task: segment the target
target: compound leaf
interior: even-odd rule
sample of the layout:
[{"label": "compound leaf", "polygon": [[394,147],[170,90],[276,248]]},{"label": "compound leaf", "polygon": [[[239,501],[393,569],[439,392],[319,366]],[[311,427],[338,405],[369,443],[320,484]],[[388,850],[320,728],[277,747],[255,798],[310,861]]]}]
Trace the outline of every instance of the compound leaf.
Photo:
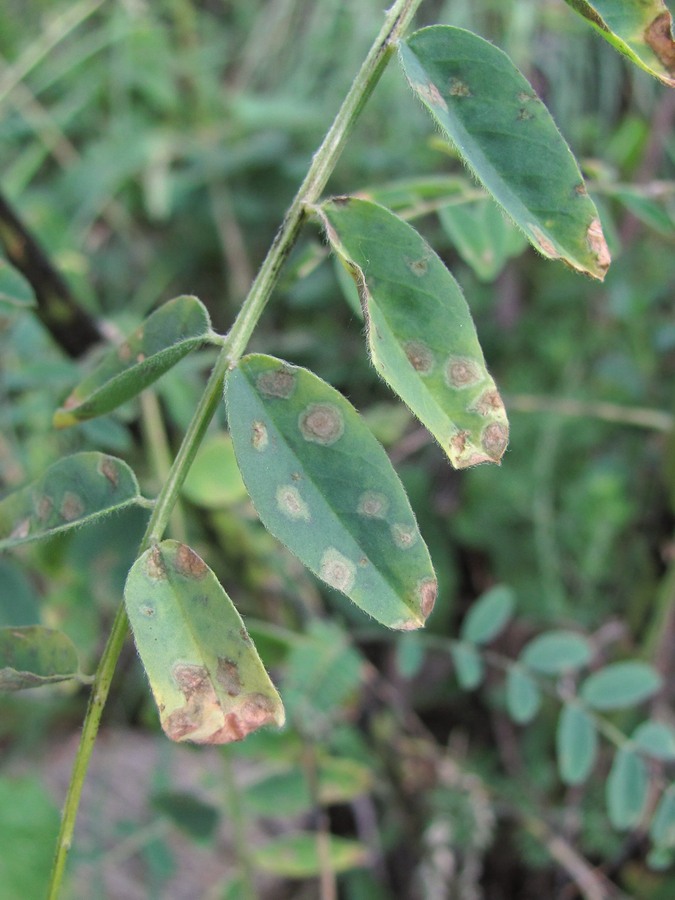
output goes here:
[{"label": "compound leaf", "polygon": [[74,454],[53,464],[34,482],[8,495],[0,501],[0,550],[22,543],[43,538],[60,531],[71,528],[135,503],[140,499],[138,484],[132,471],[122,460],[94,451]]},{"label": "compound leaf", "polygon": [[433,26],[419,30],[399,45],[401,62],[409,84],[457,148],[460,155],[488,191],[540,252],[550,258],[560,258],[573,268],[602,280],[611,261],[597,211],[588,194],[574,157],[547,110],[525,78],[502,51],[471,32],[449,26]]},{"label": "compound leaf", "polygon": [[79,665],[77,652],[70,639],[63,632],[36,625],[32,626],[0,628],[0,691],[15,691],[73,679],[79,675]]},{"label": "compound leaf", "polygon": [[107,353],[97,366],[73,391],[59,410],[54,414],[53,423],[56,428],[65,428],[83,420],[106,414],[137,395],[212,335],[208,311],[196,297],[181,296],[166,303],[148,317],[142,325],[124,342]]},{"label": "compound leaf", "polygon": [[189,546],[172,540],[166,540],[146,551],[132,566],[125,587],[125,601],[139,654],[145,667],[160,714],[161,724],[167,736],[176,741],[191,741],[203,744],[220,744],[240,740],[265,724],[283,725],[285,717],[281,701],[265,670],[236,609],[211,570]]},{"label": "compound leaf", "polygon": [[454,466],[462,468],[483,462],[499,462],[508,442],[508,425],[503,404],[486,366],[468,306],[455,280],[428,244],[410,225],[379,205],[354,198],[338,198],[325,202],[318,210],[333,250],[357,283],[366,320],[370,354],[375,369],[437,439]]},{"label": "compound leaf", "polygon": [[247,490],[264,525],[318,577],[347,596],[358,606],[387,627],[408,630],[422,626],[435,602],[437,585],[429,555],[402,486],[384,450],[348,401],[314,374],[266,355],[247,355],[228,375],[226,393],[229,425],[237,459]]},{"label": "compound leaf", "polygon": [[675,43],[673,39],[671,14],[663,0],[577,0],[565,0],[568,4],[591,24],[605,39],[634,63],[669,86],[675,87]]}]

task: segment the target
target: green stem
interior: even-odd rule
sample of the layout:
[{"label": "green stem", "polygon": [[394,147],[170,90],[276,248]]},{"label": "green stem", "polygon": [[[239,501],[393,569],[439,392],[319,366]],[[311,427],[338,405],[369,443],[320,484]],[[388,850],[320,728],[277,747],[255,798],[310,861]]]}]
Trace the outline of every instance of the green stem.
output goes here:
[{"label": "green stem", "polygon": [[[150,388],[142,392],[140,396],[144,445],[148,447],[152,470],[158,484],[163,484],[168,478],[172,464],[171,451],[159,401],[157,395],[154,390]],[[171,514],[170,527],[172,536],[183,542],[187,541],[187,528],[180,502],[177,502]]]},{"label": "green stem", "polygon": [[[167,478],[158,497],[139,548],[139,555],[161,539],[167,526],[181,486],[208,426],[220,402],[225,374],[242,355],[274,288],[281,268],[296,240],[304,217],[306,205],[318,201],[358,116],[382,74],[399,38],[411,21],[421,0],[396,0],[387,14],[383,27],[374,42],[323,142],[315,154],[307,174],[294,199],[224,343]],[[59,895],[72,838],[83,785],[116,665],[128,631],[128,620],[125,609],[121,603],[96,672],[63,812],[48,896],[49,900],[55,900]]]}]

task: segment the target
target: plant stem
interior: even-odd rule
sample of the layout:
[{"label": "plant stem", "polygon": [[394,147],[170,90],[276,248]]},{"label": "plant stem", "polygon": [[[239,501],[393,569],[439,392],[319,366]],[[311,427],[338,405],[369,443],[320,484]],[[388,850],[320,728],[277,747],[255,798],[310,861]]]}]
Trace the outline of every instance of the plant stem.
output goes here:
[{"label": "plant stem", "polygon": [[[349,134],[394,50],[395,43],[410,23],[421,0],[397,0],[388,12],[384,23],[320,147],[315,154],[307,174],[294,199],[224,343],[167,478],[158,497],[139,548],[139,555],[161,539],[168,523],[181,486],[207,428],[220,401],[224,379],[228,369],[234,366],[243,353],[275,286],[281,268],[296,240],[304,217],[306,205],[317,201],[335,166]],[[129,625],[125,607],[121,604],[96,672],[64,807],[48,895],[49,900],[56,900],[59,894],[74,830],[83,784],[117,662],[127,635]]]},{"label": "plant stem", "polygon": [[[170,472],[172,463],[170,446],[163,419],[162,412],[157,395],[153,389],[149,388],[142,392],[140,396],[144,445],[148,447],[151,460],[153,473],[159,486],[165,482]],[[180,502],[177,502],[171,514],[170,527],[171,536],[183,542],[187,541],[187,528]]]}]

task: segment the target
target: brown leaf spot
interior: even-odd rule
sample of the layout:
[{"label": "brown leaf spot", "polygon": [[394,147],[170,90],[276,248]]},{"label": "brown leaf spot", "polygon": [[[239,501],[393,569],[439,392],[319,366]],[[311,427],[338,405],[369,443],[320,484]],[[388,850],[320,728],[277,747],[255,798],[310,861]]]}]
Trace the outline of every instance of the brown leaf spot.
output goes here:
[{"label": "brown leaf spot", "polygon": [[148,603],[144,603],[139,606],[139,610],[141,613],[143,615],[150,618],[154,616],[156,611],[152,605]]},{"label": "brown leaf spot", "polygon": [[416,89],[419,94],[427,103],[441,107],[446,112],[448,108],[446,103],[435,84],[430,82],[426,84],[420,83],[415,84]]},{"label": "brown leaf spot", "polygon": [[465,430],[461,430],[452,437],[449,442],[449,446],[454,455],[460,458],[465,451],[468,438],[470,438],[470,432]]},{"label": "brown leaf spot", "polygon": [[203,666],[185,663],[176,663],[173,668],[173,676],[177,685],[187,700],[191,700],[195,695],[213,693],[213,689],[210,683],[207,669]]},{"label": "brown leaf spot", "polygon": [[418,629],[423,624],[414,619],[406,618],[392,623],[390,627],[395,630],[404,631],[410,631]]},{"label": "brown leaf spot", "polygon": [[522,103],[528,103],[534,101],[536,102],[539,99],[536,94],[520,91],[517,96],[518,101]]},{"label": "brown leaf spot", "polygon": [[423,375],[429,374],[434,369],[434,357],[432,351],[425,343],[416,340],[407,342],[404,346],[405,353],[409,361],[415,370]]},{"label": "brown leaf spot", "polygon": [[360,495],[357,508],[357,512],[361,515],[367,517],[380,519],[385,518],[389,508],[389,500],[384,494],[374,491],[366,491]]},{"label": "brown leaf spot", "polygon": [[98,469],[100,473],[109,481],[113,488],[117,488],[119,480],[119,470],[115,461],[111,457],[105,456],[100,461]]},{"label": "brown leaf spot", "polygon": [[406,262],[407,266],[416,277],[422,277],[427,274],[428,268],[428,259],[424,257],[417,259],[407,259]]},{"label": "brown leaf spot", "polygon": [[337,407],[327,404],[310,404],[300,415],[298,422],[300,430],[306,440],[324,445],[332,445],[341,437],[344,431],[344,423],[342,413]]},{"label": "brown leaf spot", "polygon": [[187,578],[194,579],[200,579],[206,575],[208,568],[204,561],[186,544],[181,544],[177,547],[174,563],[174,567],[177,572]]},{"label": "brown leaf spot", "polygon": [[235,661],[225,658],[218,658],[216,679],[220,685],[226,692],[229,696],[238,696],[241,691],[241,680],[237,664]]},{"label": "brown leaf spot", "polygon": [[75,394],[71,394],[63,403],[63,409],[68,410],[72,409],[79,405],[79,399]]},{"label": "brown leaf spot", "polygon": [[472,92],[466,83],[455,77],[451,77],[449,85],[449,92],[451,96],[458,97],[468,97],[472,96]]},{"label": "brown leaf spot", "polygon": [[224,726],[208,738],[199,742],[207,744],[223,744],[242,740],[250,733],[265,725],[276,722],[275,707],[271,699],[261,694],[254,693],[247,696],[239,708],[226,715]]},{"label": "brown leaf spot", "polygon": [[482,393],[470,408],[483,416],[488,416],[496,413],[500,413],[504,412],[504,407],[503,402],[499,393],[496,389],[490,388]]},{"label": "brown leaf spot", "polygon": [[534,114],[528,110],[524,107],[519,109],[517,117],[517,121],[526,121],[534,118]]},{"label": "brown leaf spot", "polygon": [[44,524],[51,515],[53,508],[53,500],[48,495],[44,494],[39,497],[36,506],[36,513],[39,521]]},{"label": "brown leaf spot", "polygon": [[162,723],[163,728],[167,736],[172,740],[177,741],[181,741],[187,738],[192,732],[196,731],[200,723],[195,717],[193,711],[187,708],[181,708],[170,714]]},{"label": "brown leaf spot", "polygon": [[508,427],[504,424],[496,422],[487,426],[483,431],[481,437],[481,445],[491,460],[500,461],[508,443]]},{"label": "brown leaf spot", "polygon": [[119,360],[124,363],[127,363],[131,360],[132,352],[131,348],[128,342],[125,341],[118,347],[117,354]]},{"label": "brown leaf spot", "polygon": [[675,73],[675,43],[673,39],[671,13],[666,10],[656,17],[646,29],[644,34],[645,40],[670,74]]},{"label": "brown leaf spot", "polygon": [[295,375],[288,369],[283,367],[278,369],[264,372],[257,376],[256,383],[257,389],[263,394],[267,396],[285,399],[291,396],[295,388]]},{"label": "brown leaf spot", "polygon": [[9,536],[11,539],[20,540],[25,538],[29,535],[31,523],[30,518],[25,518],[19,522],[11,532]]},{"label": "brown leaf spot", "polygon": [[553,259],[561,257],[559,253],[552,242],[544,234],[537,226],[530,224],[530,228],[533,236],[542,252],[548,257]]},{"label": "brown leaf spot", "polygon": [[356,567],[352,561],[347,558],[334,548],[330,547],[323,554],[320,565],[320,577],[331,586],[343,592],[347,593],[354,585],[356,573]]},{"label": "brown leaf spot", "polygon": [[446,380],[449,386],[461,389],[472,386],[483,380],[483,374],[478,364],[474,361],[470,359],[461,357],[450,357],[446,366]]},{"label": "brown leaf spot", "polygon": [[596,259],[599,267],[604,273],[608,268],[611,261],[611,257],[603,233],[601,224],[599,219],[595,218],[588,227],[586,235],[589,248]]},{"label": "brown leaf spot", "polygon": [[432,578],[426,578],[417,584],[416,595],[420,603],[420,609],[425,620],[433,610],[437,596],[438,586],[436,579]]},{"label": "brown leaf spot", "polygon": [[146,557],[145,568],[146,574],[153,580],[163,580],[167,578],[166,567],[159,546],[155,545],[150,551]]},{"label": "brown leaf spot", "polygon": [[67,491],[64,495],[59,511],[62,519],[67,522],[71,522],[76,520],[81,517],[85,509],[83,501],[78,495],[73,492]]},{"label": "brown leaf spot", "polygon": [[580,196],[587,196],[588,194],[587,188],[585,182],[581,182],[574,187],[574,191],[575,195]]},{"label": "brown leaf spot", "polygon": [[263,451],[268,445],[269,441],[267,428],[263,422],[257,420],[252,422],[252,432],[251,443],[254,449],[258,451]]},{"label": "brown leaf spot", "polygon": [[418,533],[416,529],[412,527],[398,523],[391,525],[391,531],[394,542],[399,548],[404,550],[408,549],[414,545],[418,537]]},{"label": "brown leaf spot", "polygon": [[277,505],[281,512],[293,520],[300,520],[308,522],[311,520],[311,515],[307,504],[301,496],[297,488],[292,485],[283,485],[277,488],[276,495]]}]

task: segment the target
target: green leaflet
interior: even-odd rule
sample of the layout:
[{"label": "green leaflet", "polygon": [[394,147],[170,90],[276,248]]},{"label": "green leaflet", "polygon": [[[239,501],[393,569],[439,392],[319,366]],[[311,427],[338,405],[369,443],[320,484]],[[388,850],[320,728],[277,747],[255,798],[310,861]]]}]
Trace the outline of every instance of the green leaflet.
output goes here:
[{"label": "green leaflet", "polygon": [[324,853],[319,850],[316,833],[301,833],[276,838],[262,846],[253,849],[253,858],[256,865],[266,871],[289,878],[307,878],[320,874],[327,865],[332,873],[336,874],[365,866],[368,860],[368,849],[359,842],[329,835],[326,848],[327,862],[323,858]]},{"label": "green leaflet", "polygon": [[646,762],[627,745],[617,750],[606,784],[606,799],[609,818],[613,826],[618,829],[628,829],[638,824],[647,800],[649,781]]},{"label": "green leaflet", "polygon": [[325,202],[318,210],[333,249],[357,283],[368,326],[368,341],[372,362],[378,372],[436,438],[455,467],[462,468],[484,462],[498,462],[507,446],[508,426],[503,403],[487,369],[468,306],[455,280],[423,238],[409,225],[379,205],[354,198],[339,198]]},{"label": "green leaflet", "polygon": [[486,282],[493,282],[503,269],[509,259],[521,253],[527,245],[527,239],[503,214],[500,208],[489,197],[472,203],[447,205],[439,210],[439,217],[444,230],[462,259],[469,265],[480,280]]},{"label": "green leaflet", "polygon": [[4,259],[0,256],[0,314],[10,314],[18,310],[32,307],[36,305],[36,298],[32,287],[22,274]]},{"label": "green leaflet", "polygon": [[0,628],[0,691],[15,691],[73,679],[77,677],[79,672],[79,664],[76,650],[70,639],[62,632],[40,626]]},{"label": "green leaflet", "polygon": [[463,689],[472,690],[479,686],[484,676],[484,665],[481,657],[473,644],[456,641],[451,644],[451,654],[458,682]]},{"label": "green leaflet", "polygon": [[541,695],[538,685],[529,673],[518,664],[513,664],[508,670],[506,682],[506,703],[509,714],[517,724],[525,724],[529,722],[535,717],[541,706]]},{"label": "green leaflet", "polygon": [[385,452],[348,401],[314,374],[268,356],[252,355],[243,358],[227,377],[226,394],[229,425],[239,467],[258,514],[269,531],[282,542],[318,577],[349,597],[357,605],[387,627],[406,630],[422,627],[435,602],[437,585],[429,555],[402,486]]},{"label": "green leaflet", "polygon": [[463,622],[460,633],[462,640],[477,644],[486,644],[492,641],[504,628],[512,616],[515,604],[513,591],[505,585],[496,585],[487,591],[472,605]]},{"label": "green leaflet", "polygon": [[406,219],[449,205],[462,205],[485,197],[484,192],[464,177],[443,175],[403,179],[371,187],[358,191],[358,198],[380,204],[397,213]]},{"label": "green leaflet", "polygon": [[138,651],[147,673],[165,734],[173,740],[210,744],[220,744],[240,740],[261,726],[272,723],[282,726],[285,718],[281,701],[262,664],[237,611],[212,571],[191,548],[176,541],[166,540],[146,551],[133,565],[126,582],[124,596]]},{"label": "green leaflet", "polygon": [[458,152],[480,181],[537,248],[548,258],[560,258],[573,268],[602,280],[611,261],[597,211],[587,194],[583,178],[571,152],[547,110],[525,78],[502,51],[471,32],[448,26],[433,26],[419,30],[399,45],[400,59],[410,85],[457,148]]},{"label": "green leaflet", "polygon": [[562,780],[568,785],[577,785],[583,783],[590,773],[597,758],[598,746],[597,733],[594,722],[590,715],[578,703],[565,703],[562,708],[558,721],[556,738],[558,766]]},{"label": "green leaflet", "polygon": [[99,452],[82,452],[64,458],[53,464],[34,482],[8,495],[0,501],[0,550],[22,543],[43,538],[135,503],[140,499],[138,485],[134,473],[123,461]]},{"label": "green leaflet", "polygon": [[589,22],[605,39],[634,63],[669,86],[675,87],[675,44],[673,40],[671,15],[663,0],[595,0],[591,3],[586,0],[565,0],[569,5]]},{"label": "green leaflet", "polygon": [[[258,815],[270,818],[281,817],[285,819],[308,812],[313,808],[314,803],[305,772],[296,764],[266,775],[248,786],[243,799],[247,809]],[[350,759],[334,757],[326,757],[319,760],[317,768],[317,787],[319,803],[326,806],[339,803],[348,803],[372,788],[373,774],[368,766]]]},{"label": "green leaflet", "polygon": [[672,783],[664,792],[660,800],[654,815],[650,828],[650,836],[655,845],[671,848],[675,846],[675,787]]},{"label": "green leaflet", "polygon": [[181,296],[166,303],[148,317],[146,321],[124,342],[106,354],[95,369],[77,386],[54,416],[54,427],[65,428],[83,420],[106,414],[137,395],[212,335],[208,313],[202,303],[193,296]]},{"label": "green leaflet", "polygon": [[525,646],[520,656],[521,661],[528,667],[544,673],[553,675],[568,671],[573,671],[587,665],[592,657],[592,649],[587,638],[572,631],[560,630],[554,630],[535,637]]},{"label": "green leaflet", "polygon": [[580,695],[587,704],[595,709],[603,711],[625,708],[641,703],[657,692],[662,687],[662,679],[658,672],[650,665],[639,661],[629,661],[611,664],[591,674],[581,685]]},{"label": "green leaflet", "polygon": [[208,509],[215,509],[231,507],[247,496],[237,465],[230,436],[221,432],[208,437],[199,448],[181,489],[185,497],[196,505]]},{"label": "green leaflet", "polygon": [[671,762],[675,760],[675,730],[667,723],[652,720],[648,720],[637,727],[631,738],[635,745],[654,758]]}]

